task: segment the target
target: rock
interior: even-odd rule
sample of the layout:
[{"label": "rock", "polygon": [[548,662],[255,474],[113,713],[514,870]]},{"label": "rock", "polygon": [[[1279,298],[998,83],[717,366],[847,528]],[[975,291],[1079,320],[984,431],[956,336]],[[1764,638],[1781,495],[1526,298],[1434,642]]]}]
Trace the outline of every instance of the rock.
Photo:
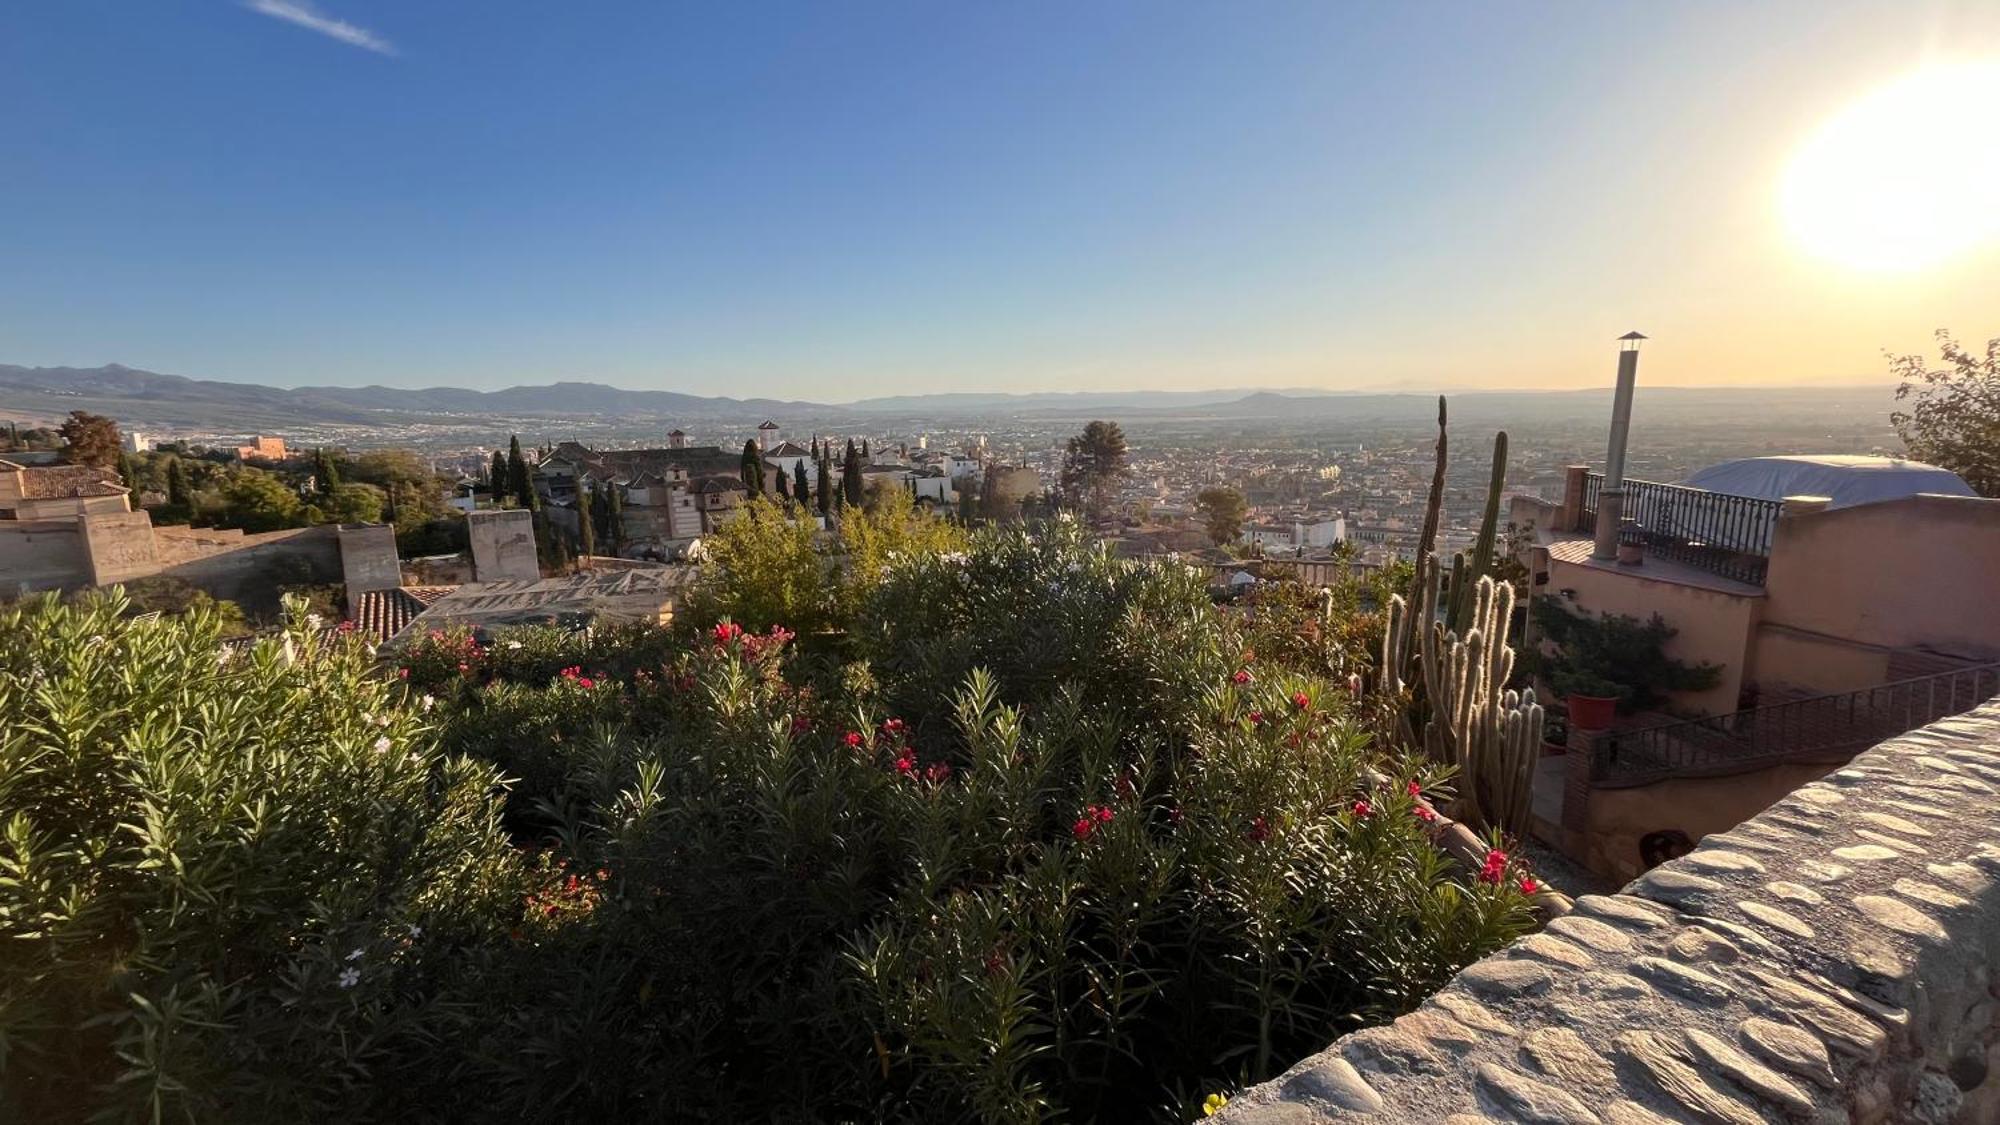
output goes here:
[{"label": "rock", "polygon": [[1802,801],[1817,805],[1828,806],[1839,804],[1846,800],[1845,795],[1834,789],[1815,784],[1810,784],[1795,791],[1792,796]]},{"label": "rock", "polygon": [[1358,1068],[1395,1073],[1441,1073],[1444,1069],[1442,1059],[1421,1040],[1391,1025],[1366,1029],[1347,1036],[1339,1046],[1342,1056]]},{"label": "rock", "polygon": [[1751,968],[1746,970],[1763,988],[1759,990],[1746,990],[1743,997],[1747,1002],[1779,1015],[1788,1016],[1818,1032],[1838,1051],[1871,1061],[1882,1056],[1888,1038],[1883,1030],[1820,992],[1774,974]]},{"label": "rock", "polygon": [[1594,963],[1590,952],[1546,933],[1530,934],[1516,941],[1513,948],[1553,963],[1576,968],[1588,968]]},{"label": "rock", "polygon": [[1704,927],[1694,926],[1684,930],[1673,939],[1668,948],[1670,955],[1684,962],[1708,962],[1729,963],[1740,959],[1741,951],[1734,943]]},{"label": "rock", "polygon": [[1676,869],[1671,866],[1664,866],[1653,870],[1633,884],[1633,893],[1657,901],[1673,905],[1680,905],[1695,897],[1723,891],[1726,887],[1719,881]]},{"label": "rock", "polygon": [[1516,1121],[1552,1125],[1600,1125],[1600,1119],[1576,1098],[1553,1085],[1533,1079],[1496,1064],[1488,1063],[1480,1066],[1475,1075],[1475,1087],[1482,1101],[1492,1109]]},{"label": "rock", "polygon": [[1765,1101],[1780,1105],[1796,1114],[1811,1114],[1815,1107],[1812,1097],[1796,1085],[1727,1042],[1705,1031],[1689,1027],[1684,1034],[1695,1055],[1710,1068]]},{"label": "rock", "polygon": [[1738,908],[1745,914],[1756,920],[1791,936],[1810,940],[1818,935],[1811,925],[1791,914],[1776,907],[1751,900],[1737,902]]},{"label": "rock", "polygon": [[1854,898],[1853,903],[1861,912],[1879,924],[1902,933],[1944,943],[1949,941],[1949,934],[1938,922],[1907,904],[1884,896],[1862,895]]},{"label": "rock", "polygon": [[1612,926],[1596,919],[1574,913],[1549,921],[1544,932],[1559,936],[1602,953],[1613,954],[1630,953],[1636,946],[1627,934]]},{"label": "rock", "polygon": [[1576,903],[1577,913],[1619,923],[1636,928],[1649,930],[1666,928],[1674,922],[1671,913],[1635,896],[1621,894],[1616,896],[1589,895],[1579,898]]},{"label": "rock", "polygon": [[1471,1028],[1451,1016],[1435,1010],[1419,1010],[1400,1017],[1391,1025],[1404,1033],[1433,1046],[1439,1046],[1460,1055],[1478,1045],[1482,1040],[1481,1036]]},{"label": "rock", "polygon": [[1336,1055],[1325,1054],[1317,1057],[1316,1064],[1287,1080],[1281,1088],[1281,1096],[1289,1100],[1317,1102],[1341,1109],[1367,1113],[1380,1113],[1386,1105],[1381,1097],[1346,1060]]},{"label": "rock", "polygon": [[1869,823],[1887,831],[1907,836],[1923,838],[1933,836],[1930,830],[1907,819],[1889,814],[1871,811],[1864,811],[1853,814],[1856,819]]},{"label": "rock", "polygon": [[1517,1029],[1463,992],[1445,991],[1432,997],[1431,1004],[1447,1013],[1468,1028],[1492,1034],[1511,1037],[1518,1034]]},{"label": "rock", "polygon": [[1765,869],[1762,863],[1748,855],[1719,848],[1712,849],[1704,847],[1683,858],[1682,864],[1702,871],[1716,873],[1762,873]]},{"label": "rock", "polygon": [[1840,859],[1851,861],[1873,861],[1900,858],[1900,852],[1878,844],[1871,843],[1835,848],[1831,854]]},{"label": "rock", "polygon": [[1579,977],[1576,982],[1578,992],[1603,1000],[1630,1000],[1652,995],[1654,991],[1648,984],[1626,973],[1610,972],[1592,972]]},{"label": "rock", "polygon": [[1933,877],[1969,893],[1980,893],[1990,884],[1992,878],[1971,864],[1960,861],[1948,864],[1927,863],[1925,871]]},{"label": "rock", "polygon": [[1949,1125],[1957,1120],[1957,1114],[1964,1101],[1963,1093],[1947,1076],[1936,1071],[1925,1070],[1919,1080],[1916,1092],[1910,1104],[1910,1118],[1921,1125]]},{"label": "rock", "polygon": [[1763,1117],[1733,1096],[1712,1086],[1688,1061],[1687,1047],[1662,1033],[1651,1031],[1623,1031],[1613,1037],[1620,1054],[1635,1064],[1677,1105],[1699,1120],[1717,1125],[1762,1125]]},{"label": "rock", "polygon": [[1845,878],[1851,873],[1851,869],[1842,865],[1816,860],[1803,860],[1795,865],[1794,870],[1804,877],[1823,884],[1835,883]]},{"label": "rock", "polygon": [[1530,1032],[1523,1041],[1521,1050],[1537,1070],[1571,1090],[1610,1089],[1616,1086],[1616,1074],[1612,1067],[1573,1030],[1556,1027],[1542,1027]]},{"label": "rock", "polygon": [[1740,945],[1772,958],[1783,958],[1787,955],[1784,949],[1750,926],[1722,918],[1713,917],[1703,919],[1703,925],[1728,937]]},{"label": "rock", "polygon": [[1752,1050],[1777,1067],[1829,1089],[1837,1088],[1839,1081],[1832,1069],[1830,1059],[1824,1043],[1816,1035],[1797,1027],[1754,1016],[1745,1020],[1739,1028],[1739,1034]]},{"label": "rock", "polygon": [[1856,827],[1853,832],[1857,837],[1889,848],[1899,854],[1921,854],[1923,847],[1917,842],[1864,828]]},{"label": "rock", "polygon": [[1457,980],[1473,991],[1492,996],[1532,996],[1547,992],[1554,984],[1554,975],[1546,966],[1526,959],[1508,959],[1495,957],[1478,962],[1461,971]]},{"label": "rock", "polygon": [[1668,1119],[1631,1101],[1621,1100],[1609,1104],[1603,1107],[1602,1114],[1607,1125],[1677,1125]]},{"label": "rock", "polygon": [[1826,901],[1825,897],[1817,891],[1798,883],[1783,881],[1766,883],[1765,889],[1773,896],[1783,901],[1806,906],[1820,905]]},{"label": "rock", "polygon": [[1904,878],[1896,881],[1891,887],[1894,892],[1919,902],[1944,909],[1961,909],[1972,905],[1970,900],[1932,884]]},{"label": "rock", "polygon": [[1728,985],[1715,977],[1672,961],[1654,957],[1640,957],[1631,962],[1629,971],[1663,988],[1691,998],[1713,1004],[1725,1001],[1733,994]]}]

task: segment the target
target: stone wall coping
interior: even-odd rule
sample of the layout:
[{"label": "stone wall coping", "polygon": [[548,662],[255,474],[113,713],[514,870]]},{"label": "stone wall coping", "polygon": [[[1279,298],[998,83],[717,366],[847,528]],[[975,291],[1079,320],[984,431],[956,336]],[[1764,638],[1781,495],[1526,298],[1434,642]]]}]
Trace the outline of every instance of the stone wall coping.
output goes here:
[{"label": "stone wall coping", "polygon": [[1271,1081],[1243,1091],[1214,1119],[1221,1125],[1300,1125],[1358,1117],[1455,1125],[1503,1121],[1655,1125],[1662,1122],[1912,1122],[1947,1125],[2000,1120],[2000,1044],[1992,970],[2000,963],[2000,700],[1882,743],[1729,832],[1709,835],[1693,853],[1652,870],[1615,895],[1581,897],[1574,912],[1467,968],[1413,1013],[1339,1039]]}]

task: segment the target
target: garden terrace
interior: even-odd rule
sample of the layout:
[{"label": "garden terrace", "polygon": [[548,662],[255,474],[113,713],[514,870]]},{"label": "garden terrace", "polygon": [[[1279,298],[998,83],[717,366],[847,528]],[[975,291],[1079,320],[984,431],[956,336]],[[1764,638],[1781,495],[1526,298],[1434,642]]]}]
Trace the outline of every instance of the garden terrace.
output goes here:
[{"label": "garden terrace", "polygon": [[[1783,510],[1782,502],[1713,492],[1696,488],[1628,479],[1624,485],[1622,542],[1642,544],[1650,553],[1683,562],[1722,577],[1756,585],[1764,583],[1774,530]],[[1604,477],[1594,473],[1587,477],[1583,498],[1584,527],[1594,523]]]},{"label": "garden terrace", "polygon": [[1583,897],[1574,914],[1465,969],[1422,1008],[1389,1024],[1348,1035],[1274,1080],[1238,1095],[1218,1119],[1233,1125],[1299,1125],[1353,1115],[1458,1125],[1495,1120],[1641,1125],[1656,1122],[1905,1121],[1950,1125],[1994,1120],[2000,1112],[2000,1028],[1990,989],[2000,936],[2000,702],[1885,741],[1728,833],[1711,835],[1691,854],[1655,869],[1616,895]]}]

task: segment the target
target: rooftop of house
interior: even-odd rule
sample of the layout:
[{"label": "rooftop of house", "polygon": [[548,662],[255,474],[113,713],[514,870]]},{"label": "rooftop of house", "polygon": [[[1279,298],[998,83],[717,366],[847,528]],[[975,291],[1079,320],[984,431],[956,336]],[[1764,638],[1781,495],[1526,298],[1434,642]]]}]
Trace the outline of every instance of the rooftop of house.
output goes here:
[{"label": "rooftop of house", "polygon": [[1683,482],[1688,486],[1725,494],[1778,501],[1790,496],[1825,496],[1834,509],[1928,493],[1969,497],[1977,494],[1960,476],[1946,469],[1903,458],[1869,456],[1796,454],[1745,458],[1722,462],[1699,470]]},{"label": "rooftop of house", "polygon": [[1648,553],[1640,564],[1632,565],[1592,558],[1595,543],[1592,538],[1579,535],[1561,535],[1547,543],[1551,561],[1613,572],[1625,577],[1691,587],[1735,596],[1761,598],[1765,596],[1764,587],[1721,576],[1688,564]]},{"label": "rooftop of house", "polygon": [[466,628],[478,631],[511,626],[550,624],[578,628],[596,621],[664,621],[681,589],[694,578],[692,566],[662,566],[581,573],[558,578],[468,584],[454,588],[405,624],[401,637],[414,636],[433,629]]},{"label": "rooftop of house", "polygon": [[0,472],[19,472],[23,500],[53,499],[113,496],[125,494],[130,490],[118,483],[115,471],[84,465],[23,465],[12,461],[0,460]]},{"label": "rooftop of house", "polygon": [[360,631],[379,642],[386,641],[397,634],[425,610],[459,587],[451,585],[437,586],[408,586],[391,589],[368,591],[355,597],[348,616]]}]

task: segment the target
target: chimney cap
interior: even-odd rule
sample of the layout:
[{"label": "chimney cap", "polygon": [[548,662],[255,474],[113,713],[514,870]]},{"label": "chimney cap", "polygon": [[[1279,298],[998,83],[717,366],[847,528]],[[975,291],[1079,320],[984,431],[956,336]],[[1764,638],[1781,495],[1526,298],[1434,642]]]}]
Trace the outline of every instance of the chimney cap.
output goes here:
[{"label": "chimney cap", "polygon": [[1649,339],[1646,336],[1634,330],[1618,338],[1622,341],[1635,341]]}]

